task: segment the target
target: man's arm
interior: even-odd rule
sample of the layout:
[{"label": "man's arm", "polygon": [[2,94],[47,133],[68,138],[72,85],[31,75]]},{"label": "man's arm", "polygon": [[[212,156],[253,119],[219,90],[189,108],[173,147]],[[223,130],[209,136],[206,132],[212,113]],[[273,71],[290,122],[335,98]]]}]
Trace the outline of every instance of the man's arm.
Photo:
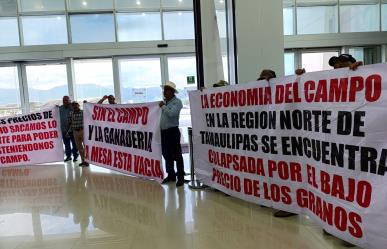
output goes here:
[{"label": "man's arm", "polygon": [[165,105],[161,106],[162,109],[167,116],[170,117],[178,116],[182,108],[182,104],[179,100],[179,102],[176,102],[169,106]]},{"label": "man's arm", "polygon": [[106,95],[104,96],[96,103],[101,104],[109,97]]}]

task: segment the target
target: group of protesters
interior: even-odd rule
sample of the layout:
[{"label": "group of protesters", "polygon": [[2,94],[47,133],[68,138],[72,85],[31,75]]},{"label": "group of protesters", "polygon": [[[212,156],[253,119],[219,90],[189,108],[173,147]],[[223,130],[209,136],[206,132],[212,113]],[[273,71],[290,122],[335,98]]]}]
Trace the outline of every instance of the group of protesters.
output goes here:
[{"label": "group of protesters", "polygon": [[[176,182],[177,187],[184,185],[184,165],[180,141],[179,118],[180,112],[183,106],[181,100],[176,97],[177,90],[176,85],[172,82],[166,82],[163,86],[163,96],[164,100],[159,103],[162,112],[160,121],[162,152],[165,161],[166,171],[168,175],[161,183]],[[72,102],[68,96],[63,96],[63,104],[60,108],[61,127],[63,136],[63,141],[65,148],[65,162],[72,161],[77,162],[79,153],[82,161],[78,166],[90,166],[84,159],[83,138],[83,112],[77,102]],[[354,57],[348,54],[340,54],[342,55],[332,57],[329,61],[329,65],[336,69],[347,67],[352,70],[356,70],[363,63],[357,61]],[[265,80],[270,82],[270,79],[276,78],[276,73],[270,69],[263,69],[257,81]],[[275,217],[283,218],[298,215],[285,211],[277,210],[273,213]],[[114,95],[108,95],[99,100],[97,104],[102,104],[106,100],[112,105],[116,104]],[[223,87],[228,85],[227,81],[221,80],[213,85],[213,87]],[[296,76],[306,73],[305,69],[297,69],[295,72]],[[353,246],[352,244],[343,241],[344,246]],[[176,161],[177,172],[174,167]],[[328,234],[324,229],[324,234]]]}]

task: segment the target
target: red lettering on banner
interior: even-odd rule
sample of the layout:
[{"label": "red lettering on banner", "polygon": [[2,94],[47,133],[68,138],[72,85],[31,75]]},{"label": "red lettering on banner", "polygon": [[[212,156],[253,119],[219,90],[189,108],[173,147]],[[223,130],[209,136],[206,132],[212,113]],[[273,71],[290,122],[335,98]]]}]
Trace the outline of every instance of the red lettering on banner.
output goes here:
[{"label": "red lettering on banner", "polygon": [[114,156],[113,164],[112,166],[118,169],[123,170],[130,172],[132,171],[132,155],[128,153],[117,151],[115,151],[113,152]]},{"label": "red lettering on banner", "polygon": [[112,162],[112,151],[109,149],[92,146],[91,148],[90,159],[93,162],[105,165],[111,166]]},{"label": "red lettering on banner", "polygon": [[363,237],[363,233],[362,229],[360,225],[362,222],[362,218],[359,214],[351,212],[350,212],[348,216],[350,224],[353,226],[348,228],[350,234],[355,237],[357,238],[361,238]]},{"label": "red lettering on banner", "polygon": [[296,82],[294,83],[288,83],[284,85],[276,85],[275,103],[277,104],[290,103],[299,103],[302,101],[299,95],[299,90],[298,83]]},{"label": "red lettering on banner", "polygon": [[272,160],[268,160],[268,167],[269,177],[274,177],[274,174],[278,175],[279,178],[283,180],[289,180],[297,182],[302,182],[301,164],[292,162],[288,163],[284,161],[276,162]]},{"label": "red lettering on banner", "polygon": [[382,87],[382,77],[376,74],[368,76],[365,80],[362,76],[357,76],[349,78],[333,79],[328,80],[322,79],[317,82],[310,80],[304,83],[305,100],[307,103],[316,102],[357,102],[357,94],[364,91],[364,97],[366,101],[370,102],[374,102],[380,99],[381,95]]},{"label": "red lettering on banner", "polygon": [[334,174],[331,177],[329,173],[324,171],[320,171],[321,187],[321,191],[324,193],[345,201],[352,202],[356,202],[360,207],[366,208],[370,206],[372,193],[372,186],[369,182],[365,181],[355,181],[357,179],[349,178],[345,181],[342,176]]},{"label": "red lettering on banner", "polygon": [[317,182],[316,181],[316,172],[315,168],[311,166],[308,163],[307,165],[307,172],[308,180],[308,184],[316,188],[318,188]]},{"label": "red lettering on banner", "polygon": [[32,137],[31,134],[16,134],[11,136],[12,143],[19,143],[26,142],[30,142],[32,141]]},{"label": "red lettering on banner", "polygon": [[244,181],[244,194],[248,195],[252,195],[258,198],[260,197],[260,193],[259,192],[260,190],[259,185],[259,181],[255,180],[253,180],[245,178]]},{"label": "red lettering on banner", "polygon": [[161,164],[159,160],[144,158],[146,157],[134,155],[134,173],[140,175],[150,177],[156,177],[160,179],[163,179],[163,174],[161,168]]},{"label": "red lettering on banner", "polygon": [[287,186],[280,186],[276,184],[269,184],[263,181],[263,185],[264,199],[269,200],[270,200],[277,203],[280,202],[290,205],[292,202],[292,200],[290,196],[291,189]]},{"label": "red lettering on banner", "polygon": [[318,217],[325,223],[335,227],[339,230],[343,232],[347,231],[353,236],[357,238],[363,238],[363,232],[361,227],[362,219],[360,215],[351,211],[349,213],[345,208],[338,206],[334,206],[333,204],[326,201],[312,192],[304,189],[298,189],[296,192],[297,204],[302,208],[307,208]]},{"label": "red lettering on banner", "polygon": [[219,166],[227,169],[231,168],[236,171],[241,172],[265,176],[265,172],[263,163],[263,159],[229,154],[217,152],[209,149],[208,155],[208,159],[211,164]]},{"label": "red lettering on banner", "polygon": [[212,181],[217,183],[217,184],[221,185],[226,188],[234,191],[239,192],[241,191],[241,181],[239,177],[231,174],[225,173],[215,168],[213,168],[213,172]]},{"label": "red lettering on banner", "polygon": [[223,92],[213,93],[208,95],[206,94],[201,95],[201,106],[203,109],[216,108],[242,107],[251,106],[256,106],[272,104],[272,96],[270,87],[261,87],[259,88],[242,89],[240,90]]},{"label": "red lettering on banner", "polygon": [[14,155],[4,156],[0,156],[0,163],[3,164],[9,164],[25,162],[31,161],[30,160],[28,156],[29,155],[24,154],[20,155]]},{"label": "red lettering on banner", "polygon": [[54,131],[42,132],[37,133],[33,133],[33,139],[36,140],[41,140],[54,139],[59,137],[58,134],[58,133],[55,129]]}]

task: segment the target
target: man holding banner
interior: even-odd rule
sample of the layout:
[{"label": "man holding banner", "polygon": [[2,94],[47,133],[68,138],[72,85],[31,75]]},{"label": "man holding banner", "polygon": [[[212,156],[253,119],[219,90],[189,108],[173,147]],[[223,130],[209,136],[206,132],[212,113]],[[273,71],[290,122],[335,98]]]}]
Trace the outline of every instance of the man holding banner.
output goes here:
[{"label": "man holding banner", "polygon": [[174,169],[174,161],[176,161],[177,171],[177,181],[176,186],[178,187],[184,185],[184,165],[180,140],[179,120],[180,112],[183,106],[181,100],[176,97],[174,93],[177,93],[176,86],[173,82],[167,82],[164,86],[163,92],[165,101],[160,102],[159,106],[162,110],[160,122],[161,134],[162,154],[164,157],[166,164],[166,170],[168,175],[162,183],[167,183],[171,181],[176,181],[176,173]]},{"label": "man holding banner", "polygon": [[76,162],[78,157],[78,152],[74,138],[73,133],[69,133],[66,137],[67,130],[68,132],[69,126],[68,121],[69,115],[73,110],[71,103],[71,100],[69,96],[64,96],[62,100],[64,104],[59,107],[60,116],[61,128],[63,139],[63,143],[65,147],[65,153],[66,157],[64,161],[66,162],[72,160],[71,155],[73,155],[73,161]]},{"label": "man holding banner", "polygon": [[74,135],[75,142],[82,160],[82,162],[78,165],[82,167],[84,166],[87,167],[90,165],[85,160],[84,153],[83,138],[84,140],[83,129],[83,112],[80,108],[79,104],[77,102],[73,102],[72,104],[73,110],[70,114],[69,117],[69,129],[66,134],[67,136],[71,133],[75,134]]}]

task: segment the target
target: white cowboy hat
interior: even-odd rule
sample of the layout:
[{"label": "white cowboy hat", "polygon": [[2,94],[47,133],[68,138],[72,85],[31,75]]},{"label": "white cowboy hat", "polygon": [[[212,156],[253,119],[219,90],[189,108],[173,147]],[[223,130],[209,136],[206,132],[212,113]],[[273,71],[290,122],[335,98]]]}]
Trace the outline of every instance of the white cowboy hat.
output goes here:
[{"label": "white cowboy hat", "polygon": [[170,81],[168,81],[162,86],[163,88],[167,87],[172,88],[177,94],[178,92],[176,88],[176,84]]}]

